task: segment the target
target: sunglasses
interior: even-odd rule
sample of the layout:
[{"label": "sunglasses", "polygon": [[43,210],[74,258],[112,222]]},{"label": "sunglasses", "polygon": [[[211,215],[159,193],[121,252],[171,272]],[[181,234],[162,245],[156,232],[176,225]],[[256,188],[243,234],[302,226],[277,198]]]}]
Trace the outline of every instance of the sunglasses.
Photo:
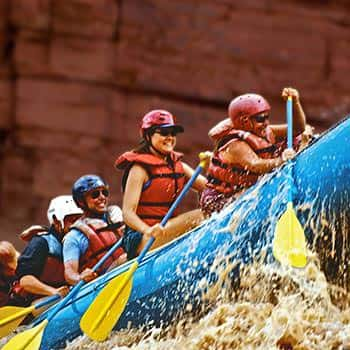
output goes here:
[{"label": "sunglasses", "polygon": [[252,120],[253,119],[258,123],[262,123],[266,121],[269,117],[268,113],[267,115],[258,115],[252,116]]},{"label": "sunglasses", "polygon": [[160,134],[160,135],[165,137],[170,135],[172,136],[176,136],[177,134],[176,130],[172,129],[164,128],[162,129],[158,129],[154,132],[159,134]]},{"label": "sunglasses", "polygon": [[105,197],[108,197],[109,195],[109,190],[107,189],[103,189],[101,190],[97,189],[92,191],[91,190],[90,195],[92,199],[97,199],[101,194]]}]

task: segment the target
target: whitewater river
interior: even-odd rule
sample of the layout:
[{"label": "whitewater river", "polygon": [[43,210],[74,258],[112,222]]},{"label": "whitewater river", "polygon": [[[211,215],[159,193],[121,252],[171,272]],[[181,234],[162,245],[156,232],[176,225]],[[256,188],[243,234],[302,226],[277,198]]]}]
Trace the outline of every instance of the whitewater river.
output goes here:
[{"label": "whitewater river", "polygon": [[[186,317],[163,329],[153,327],[147,330],[132,330],[112,333],[108,341],[101,343],[92,342],[83,336],[70,343],[66,349],[141,349],[187,349],[292,349],[296,350],[317,349],[350,349],[350,294],[340,287],[327,283],[324,274],[319,270],[317,260],[311,257],[310,261],[305,269],[283,269],[278,265],[269,266],[257,263],[242,271],[240,286],[235,292],[222,287],[222,279],[209,290],[203,303],[208,306],[202,315],[195,317]],[[222,277],[227,278],[224,271]]]}]

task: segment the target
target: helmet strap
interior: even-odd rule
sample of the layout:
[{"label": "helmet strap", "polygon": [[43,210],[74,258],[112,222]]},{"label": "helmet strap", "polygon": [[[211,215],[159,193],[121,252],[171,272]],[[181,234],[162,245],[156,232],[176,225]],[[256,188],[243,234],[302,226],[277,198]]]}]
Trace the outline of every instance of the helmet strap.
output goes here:
[{"label": "helmet strap", "polygon": [[163,153],[156,149],[153,145],[151,139],[152,134],[148,133],[145,135],[145,139],[147,143],[147,144],[151,151],[152,151],[163,158],[168,155],[167,153]]},{"label": "helmet strap", "polygon": [[84,216],[86,217],[98,219],[104,218],[102,217],[106,214],[104,213],[98,213],[94,211],[92,211],[88,208],[86,206],[86,209],[84,209]]},{"label": "helmet strap", "polygon": [[60,234],[58,235],[63,236],[64,234],[64,229],[63,225],[60,220],[57,219],[55,215],[53,215],[53,222],[52,224],[57,234]]},{"label": "helmet strap", "polygon": [[253,122],[252,121],[250,116],[246,116],[246,115],[242,117],[241,118],[241,124],[245,126],[245,130],[248,129],[247,132],[249,129],[249,131],[253,130],[254,126]]},{"label": "helmet strap", "polygon": [[151,144],[150,147],[157,155],[159,155],[163,158],[168,156],[168,155],[167,153],[163,153],[158,150]]},{"label": "helmet strap", "polygon": [[81,199],[79,200],[78,201],[77,206],[84,211],[86,211],[88,209],[85,199]]}]

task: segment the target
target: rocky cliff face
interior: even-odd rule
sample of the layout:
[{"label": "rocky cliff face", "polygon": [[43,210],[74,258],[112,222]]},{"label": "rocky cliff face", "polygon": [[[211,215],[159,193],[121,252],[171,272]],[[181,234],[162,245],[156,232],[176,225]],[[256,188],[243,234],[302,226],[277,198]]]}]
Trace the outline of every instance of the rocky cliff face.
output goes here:
[{"label": "rocky cliff face", "polygon": [[[158,107],[170,110],[185,127],[185,134],[178,138],[178,149],[186,153],[186,159],[195,167],[197,151],[212,148],[206,133],[210,127],[225,116],[227,104],[232,97],[249,91],[263,94],[273,105],[273,121],[282,121],[284,117],[284,106],[279,94],[284,86],[293,86],[299,89],[309,122],[321,130],[338,120],[350,110],[350,89],[348,75],[350,68],[350,8],[347,1],[305,0],[288,0],[281,2],[270,0],[233,1],[229,0],[173,0],[1,0],[0,5],[0,96],[1,188],[1,238],[14,237],[26,224],[46,222],[45,215],[49,199],[60,194],[69,193],[73,180],[85,173],[99,173],[110,182],[114,200],[120,204],[120,174],[113,169],[113,161],[118,154],[134,146],[138,140],[138,122],[146,111]],[[190,196],[186,205],[190,206],[195,198]]]}]

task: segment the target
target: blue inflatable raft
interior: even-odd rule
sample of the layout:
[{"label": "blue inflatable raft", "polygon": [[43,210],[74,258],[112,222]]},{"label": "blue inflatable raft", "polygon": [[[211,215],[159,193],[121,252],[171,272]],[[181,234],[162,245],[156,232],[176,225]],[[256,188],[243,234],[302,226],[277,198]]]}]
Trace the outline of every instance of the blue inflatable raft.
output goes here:
[{"label": "blue inflatable raft", "polygon": [[[248,264],[263,251],[267,253],[265,259],[268,263],[274,261],[271,251],[275,225],[278,219],[285,209],[287,200],[286,165],[277,171],[264,177],[260,182],[219,214],[214,215],[200,226],[167,245],[148,253],[134,275],[132,292],[127,305],[114,329],[121,329],[129,326],[156,325],[169,323],[190,307],[194,311],[201,306],[201,297],[208,285],[217,279],[216,273],[218,265],[234,260],[238,262],[232,270],[230,278],[239,277],[239,264]],[[332,264],[325,265],[326,270],[337,266],[337,272],[342,273],[341,268],[348,269],[349,243],[347,228],[350,220],[349,210],[350,202],[349,194],[350,190],[350,119],[347,118],[317,139],[314,143],[301,152],[291,163],[294,180],[294,188],[293,201],[300,221],[304,229],[311,249],[317,249],[321,231],[329,236],[327,248],[335,251]],[[71,340],[81,334],[79,322],[84,312],[107,282],[129,268],[130,262],[88,283],[48,324],[44,333],[41,349],[55,349],[63,347],[67,340]],[[47,317],[49,310],[33,322],[36,324]]]}]

